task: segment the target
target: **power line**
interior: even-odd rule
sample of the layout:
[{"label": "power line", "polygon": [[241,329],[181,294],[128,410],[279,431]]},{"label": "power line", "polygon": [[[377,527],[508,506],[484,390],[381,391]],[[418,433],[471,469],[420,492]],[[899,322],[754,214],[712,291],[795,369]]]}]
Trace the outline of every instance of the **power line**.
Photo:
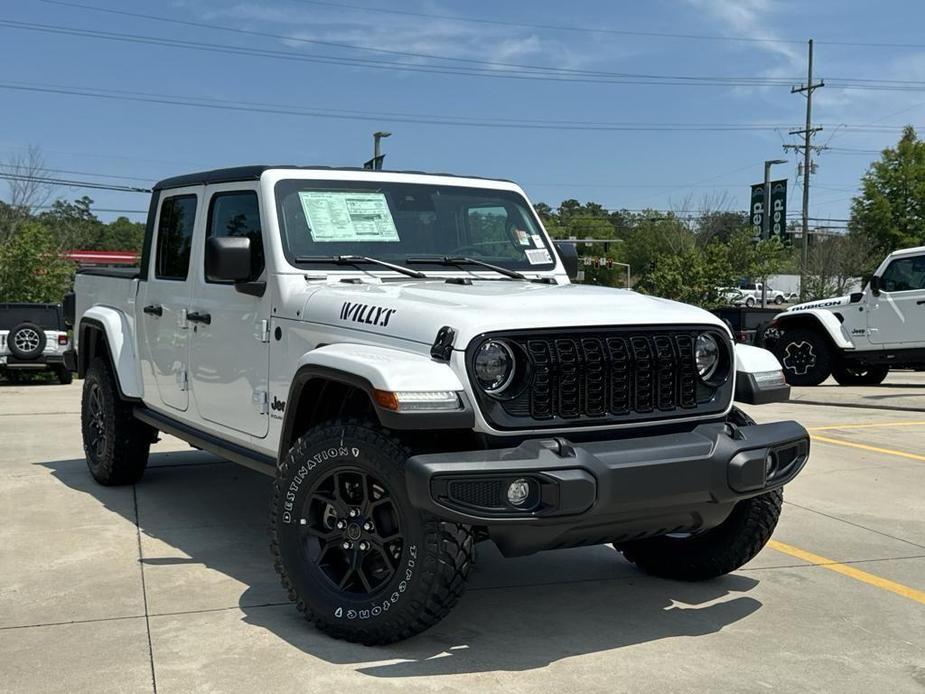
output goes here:
[{"label": "power line", "polygon": [[[793,83],[794,79],[753,76],[666,75],[641,73],[615,73],[572,70],[548,66],[526,66],[504,67],[505,64],[482,61],[487,66],[498,65],[501,69],[445,65],[434,65],[303,53],[192,41],[145,35],[80,29],[64,26],[6,20],[0,20],[0,26],[15,29],[139,44],[173,47],[190,50],[283,60],[434,74],[537,81],[590,83],[595,84],[726,87],[731,86],[782,86]],[[831,78],[829,83],[842,89],[895,91],[925,91],[925,82],[858,78]],[[338,44],[339,47],[361,50],[367,49],[347,44]],[[441,60],[456,60],[450,57],[430,57]]]},{"label": "power line", "polygon": [[303,62],[318,63],[446,75],[453,75],[561,82],[578,82],[598,84],[664,84],[674,86],[779,86],[789,84],[793,80],[753,76],[739,77],[727,76],[657,75],[626,73],[572,74],[555,67],[507,69],[493,69],[459,66],[435,65],[322,55],[183,40],[154,36],[82,29],[65,26],[7,20],[0,20],[0,26],[22,30],[140,44],[174,47],[200,51]]},{"label": "power line", "polygon": [[130,186],[125,186],[109,185],[97,182],[80,181],[40,176],[36,176],[3,172],[0,172],[0,179],[16,181],[23,181],[50,185],[91,189],[96,189],[121,192],[144,193],[150,193],[152,189]]},{"label": "power line", "polygon": [[642,78],[651,76],[576,69],[553,66],[543,66],[483,60],[470,58],[404,51],[300,37],[291,35],[237,28],[225,25],[172,18],[161,15],[152,15],[59,0],[39,0],[45,3],[79,9],[144,19],[177,25],[229,32],[244,35],[344,49],[415,58],[481,65],[494,68],[503,67],[537,71],[590,76],[629,77]]},{"label": "power line", "polygon": [[[140,209],[103,208],[97,207],[91,207],[89,211],[94,212],[120,213],[129,214],[147,214],[148,210]],[[39,209],[54,209],[56,205],[49,205],[33,205],[32,207]]]},{"label": "power line", "polygon": [[[610,28],[567,25],[558,25],[510,21],[477,17],[468,17],[382,8],[333,2],[322,0],[297,0],[305,4],[358,11],[455,21],[465,23],[472,23],[545,30],[612,35],[709,41],[782,44],[804,44],[805,40],[754,36],[739,36],[624,30]],[[925,48],[925,44],[878,42],[860,42],[833,39],[817,41],[820,45],[855,47],[904,48]]]},{"label": "power line", "polygon": [[84,87],[0,82],[0,89],[79,96],[212,109],[263,113],[307,117],[401,122],[421,124],[500,128],[568,130],[657,131],[744,131],[769,130],[779,126],[752,124],[719,123],[715,124],[678,123],[648,124],[640,122],[613,123],[599,122],[525,120],[504,119],[486,120],[453,116],[421,115],[394,113],[377,113],[342,109],[310,108],[288,105],[238,101],[201,97]]},{"label": "power line", "polygon": [[[318,107],[308,108],[292,105],[265,103],[191,96],[89,87],[18,82],[0,82],[0,89],[19,91],[99,98],[114,100],[231,111],[265,113],[300,117],[337,119],[341,120],[382,121],[431,125],[510,129],[525,129],[581,131],[672,132],[747,132],[775,130],[783,126],[779,124],[739,123],[694,123],[674,122],[662,123],[593,121],[525,120],[502,118],[485,120],[473,117],[385,112],[376,112]],[[894,132],[902,126],[870,126],[863,124],[849,125],[845,128],[859,132]]]}]

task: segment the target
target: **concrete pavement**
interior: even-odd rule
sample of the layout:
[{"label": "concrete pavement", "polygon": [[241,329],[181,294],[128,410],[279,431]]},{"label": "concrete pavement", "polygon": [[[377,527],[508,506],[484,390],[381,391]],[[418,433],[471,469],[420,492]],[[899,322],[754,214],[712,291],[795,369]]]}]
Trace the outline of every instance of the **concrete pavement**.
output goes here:
[{"label": "concrete pavement", "polygon": [[[793,417],[814,431],[811,464],[787,491],[785,511],[772,545],[736,574],[700,585],[663,581],[640,574],[609,547],[581,548],[506,560],[484,544],[467,593],[451,616],[421,636],[385,648],[369,648],[332,640],[302,621],[282,590],[271,566],[266,529],[270,479],[199,452],[168,436],[154,448],[145,480],[130,488],[105,488],[94,484],[83,463],[78,422],[80,384],[0,387],[0,692],[176,692],[527,691],[650,692],[783,691],[922,692],[925,685],[925,412],[874,409],[876,395],[925,396],[925,374],[903,373],[875,389],[803,389],[795,398],[841,400],[849,406],[792,404],[747,408],[760,422]],[[799,550],[826,560],[807,562]]]}]

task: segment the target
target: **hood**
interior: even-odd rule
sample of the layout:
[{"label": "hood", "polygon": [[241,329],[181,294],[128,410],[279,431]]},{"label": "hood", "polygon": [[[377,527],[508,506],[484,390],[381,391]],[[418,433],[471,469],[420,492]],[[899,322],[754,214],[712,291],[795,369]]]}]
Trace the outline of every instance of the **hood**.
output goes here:
[{"label": "hood", "polygon": [[432,344],[440,327],[448,325],[457,331],[456,348],[464,348],[473,337],[485,332],[538,328],[622,325],[692,324],[725,326],[714,314],[693,306],[623,290],[583,285],[552,285],[524,282],[473,280],[470,286],[440,280],[375,284],[329,285],[312,294],[303,313],[304,319],[324,324],[367,331],[428,344]]},{"label": "hood", "polygon": [[833,309],[840,306],[846,305],[851,303],[850,295],[838,297],[802,303],[794,305],[785,310],[784,313],[788,313],[812,309]]}]

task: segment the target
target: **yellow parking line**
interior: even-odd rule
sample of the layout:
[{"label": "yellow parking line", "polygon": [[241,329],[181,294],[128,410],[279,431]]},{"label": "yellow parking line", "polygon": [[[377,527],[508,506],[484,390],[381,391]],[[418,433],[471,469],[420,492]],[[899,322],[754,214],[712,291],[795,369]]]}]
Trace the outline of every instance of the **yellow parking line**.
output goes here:
[{"label": "yellow parking line", "polygon": [[855,448],[863,450],[891,455],[925,462],[925,456],[892,449],[878,447],[839,439],[835,439],[822,436],[814,435],[810,438],[814,441]]},{"label": "yellow parking line", "polygon": [[799,548],[774,540],[770,540],[767,546],[775,550],[802,560],[810,564],[836,572],[854,579],[893,593],[925,605],[925,591],[921,591],[850,566],[826,558]]},{"label": "yellow parking line", "polygon": [[884,427],[882,428],[915,426],[925,426],[925,421],[905,421],[901,422],[886,422],[878,423],[856,424],[833,425],[814,427],[808,427],[808,431],[819,431],[845,429],[847,430],[854,429],[862,429]]}]

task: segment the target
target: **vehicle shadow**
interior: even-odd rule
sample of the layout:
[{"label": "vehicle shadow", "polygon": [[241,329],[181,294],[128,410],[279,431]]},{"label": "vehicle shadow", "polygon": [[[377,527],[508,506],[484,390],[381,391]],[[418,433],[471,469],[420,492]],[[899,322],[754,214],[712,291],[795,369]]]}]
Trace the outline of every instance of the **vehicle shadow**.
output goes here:
[{"label": "vehicle shadow", "polygon": [[[523,558],[503,559],[491,543],[482,543],[467,593],[451,614],[434,628],[405,642],[372,648],[330,639],[306,623],[287,600],[272,567],[266,529],[271,490],[271,479],[200,452],[153,453],[145,479],[136,486],[140,532],[170,549],[166,556],[145,556],[146,575],[161,566],[189,564],[223,574],[248,587],[236,598],[245,622],[269,631],[305,653],[377,677],[403,677],[536,669],[566,658],[682,636],[692,637],[714,633],[758,611],[762,603],[747,594],[759,581],[736,574],[705,583],[682,583],[651,578],[638,572],[608,546],[553,551]],[[60,482],[80,493],[88,494],[134,523],[136,511],[123,501],[116,503],[89,477],[82,459],[43,463]],[[148,579],[149,602],[157,583]],[[193,591],[199,588],[186,584],[181,590]]]}]

